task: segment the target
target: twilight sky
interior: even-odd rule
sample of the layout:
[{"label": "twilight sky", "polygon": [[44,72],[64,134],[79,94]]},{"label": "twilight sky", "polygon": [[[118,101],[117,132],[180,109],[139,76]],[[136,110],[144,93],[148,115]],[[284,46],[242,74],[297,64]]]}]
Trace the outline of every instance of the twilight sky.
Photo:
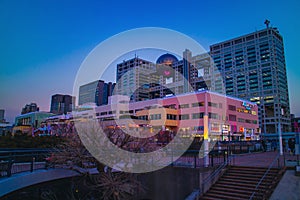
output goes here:
[{"label": "twilight sky", "polygon": [[161,27],[176,30],[189,36],[201,44],[204,48],[208,49],[209,45],[261,29],[265,27],[263,23],[266,18],[271,21],[271,25],[278,28],[284,39],[291,108],[291,112],[300,116],[300,93],[298,88],[300,84],[300,62],[299,58],[300,34],[300,1],[295,0],[287,1],[276,0],[264,1],[259,0],[245,1],[201,1],[197,0],[193,1],[140,1],[68,1],[0,0],[0,78],[1,82],[0,89],[0,109],[6,109],[6,119],[12,121],[26,103],[35,102],[39,105],[41,110],[49,111],[49,107],[51,95],[58,93],[71,94],[76,73],[85,57],[97,44],[114,35],[130,29],[142,27]]}]

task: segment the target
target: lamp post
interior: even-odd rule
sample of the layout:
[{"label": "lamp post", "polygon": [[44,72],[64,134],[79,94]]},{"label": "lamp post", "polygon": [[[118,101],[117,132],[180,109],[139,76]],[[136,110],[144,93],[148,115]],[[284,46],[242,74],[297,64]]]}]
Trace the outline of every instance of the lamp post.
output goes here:
[{"label": "lamp post", "polygon": [[278,125],[278,131],[279,141],[280,155],[283,155],[283,150],[282,137],[281,122],[281,118],[284,114],[284,112],[282,108],[281,107],[281,112],[279,116]]},{"label": "lamp post", "polygon": [[281,127],[280,120],[279,118],[278,131],[279,137],[279,141],[280,155],[283,155],[283,147],[282,140],[282,136]]}]

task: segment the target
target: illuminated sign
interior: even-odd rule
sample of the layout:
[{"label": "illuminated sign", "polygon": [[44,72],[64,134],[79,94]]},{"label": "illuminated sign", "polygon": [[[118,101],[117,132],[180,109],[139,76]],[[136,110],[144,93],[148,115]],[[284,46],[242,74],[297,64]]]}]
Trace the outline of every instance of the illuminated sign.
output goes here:
[{"label": "illuminated sign", "polygon": [[205,114],[203,120],[204,118],[204,131],[203,136],[204,134],[204,139],[208,139],[208,116],[206,115]]},{"label": "illuminated sign", "polygon": [[247,102],[242,102],[242,107],[243,105],[246,109],[247,110],[252,110],[250,109],[254,106],[252,105]]}]

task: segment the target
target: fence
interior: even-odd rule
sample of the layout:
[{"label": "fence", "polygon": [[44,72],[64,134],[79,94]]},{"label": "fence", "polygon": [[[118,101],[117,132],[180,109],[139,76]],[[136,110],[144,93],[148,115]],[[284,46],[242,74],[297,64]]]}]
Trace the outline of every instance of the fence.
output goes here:
[{"label": "fence", "polygon": [[13,174],[24,172],[32,172],[35,170],[40,169],[44,169],[46,166],[45,158],[51,153],[51,150],[47,149],[0,149],[0,177],[10,176]]}]

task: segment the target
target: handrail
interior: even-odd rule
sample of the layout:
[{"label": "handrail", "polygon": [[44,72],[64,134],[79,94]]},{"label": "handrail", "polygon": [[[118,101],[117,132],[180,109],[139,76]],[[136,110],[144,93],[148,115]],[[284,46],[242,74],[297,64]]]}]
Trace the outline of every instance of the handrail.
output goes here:
[{"label": "handrail", "polygon": [[[0,152],[0,161],[2,161],[2,163],[7,162],[11,164],[6,171],[7,171],[7,175],[8,177],[12,174],[18,173],[21,172],[29,171],[33,172],[34,169],[39,169],[44,168],[47,166],[46,165],[42,163],[46,163],[45,159],[47,154],[49,154],[55,150],[52,149],[1,149]],[[5,177],[3,176],[0,175],[0,177]]]},{"label": "handrail", "polygon": [[250,200],[251,200],[253,199],[255,194],[256,194],[258,188],[269,172],[273,166],[279,158],[280,157],[280,153],[278,153],[278,154],[272,162],[265,173],[264,174],[263,176],[257,184],[251,196],[250,195]]},{"label": "handrail", "polygon": [[230,155],[232,156],[229,156],[227,160],[221,165],[212,173],[207,177],[204,180],[201,185],[202,190],[201,188],[200,190],[200,195],[203,195],[205,193],[204,188],[204,186],[218,175],[219,175],[220,172],[230,163],[234,156],[235,155]]}]

